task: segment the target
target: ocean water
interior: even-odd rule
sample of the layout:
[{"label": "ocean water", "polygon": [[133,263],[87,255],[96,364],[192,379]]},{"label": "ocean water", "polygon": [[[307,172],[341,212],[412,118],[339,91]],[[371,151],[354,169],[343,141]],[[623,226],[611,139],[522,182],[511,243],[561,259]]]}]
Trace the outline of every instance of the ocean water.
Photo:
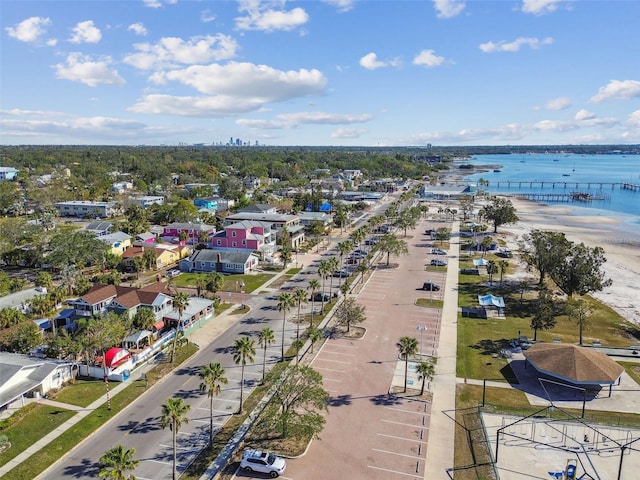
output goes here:
[{"label": "ocean water", "polygon": [[[633,231],[640,231],[640,190],[636,191],[622,189],[619,184],[624,182],[640,185],[640,155],[608,155],[552,154],[477,155],[462,163],[470,163],[477,166],[484,165],[492,166],[487,171],[463,177],[470,183],[477,183],[481,178],[490,182],[486,188],[493,193],[525,194],[529,193],[562,194],[569,194],[574,191],[585,192],[605,199],[588,202],[563,202],[543,201],[548,205],[560,204],[574,207],[574,215],[605,215],[619,218]],[[531,185],[526,182],[545,182],[544,187],[539,184]],[[612,187],[611,182],[619,185]],[[510,186],[505,182],[511,182]]]}]

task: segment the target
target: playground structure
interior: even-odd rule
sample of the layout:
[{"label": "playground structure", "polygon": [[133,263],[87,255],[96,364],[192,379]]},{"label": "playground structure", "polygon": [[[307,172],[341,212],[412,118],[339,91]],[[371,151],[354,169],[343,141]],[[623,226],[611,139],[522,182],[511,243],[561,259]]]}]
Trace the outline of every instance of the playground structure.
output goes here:
[{"label": "playground structure", "polygon": [[640,468],[640,430],[621,426],[609,426],[592,424],[558,408],[550,406],[526,417],[516,417],[493,414],[482,414],[486,435],[491,447],[491,452],[501,480],[528,478],[572,480],[585,479],[630,480],[635,479]]}]

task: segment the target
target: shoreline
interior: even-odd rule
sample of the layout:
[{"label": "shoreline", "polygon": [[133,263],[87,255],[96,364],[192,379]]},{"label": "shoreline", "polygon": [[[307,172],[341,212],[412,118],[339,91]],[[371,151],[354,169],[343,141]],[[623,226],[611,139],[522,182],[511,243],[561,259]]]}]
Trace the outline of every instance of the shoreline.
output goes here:
[{"label": "shoreline", "polygon": [[576,243],[583,243],[590,247],[603,247],[607,261],[603,266],[606,277],[612,279],[612,285],[599,292],[595,292],[591,295],[610,307],[632,323],[640,326],[640,303],[638,297],[640,274],[640,229],[636,232],[634,228],[629,230],[623,216],[598,214],[589,215],[570,205],[548,205],[528,200],[507,196],[516,209],[519,221],[515,224],[501,226],[498,231],[507,232],[519,238],[533,229],[565,233],[567,239]]}]

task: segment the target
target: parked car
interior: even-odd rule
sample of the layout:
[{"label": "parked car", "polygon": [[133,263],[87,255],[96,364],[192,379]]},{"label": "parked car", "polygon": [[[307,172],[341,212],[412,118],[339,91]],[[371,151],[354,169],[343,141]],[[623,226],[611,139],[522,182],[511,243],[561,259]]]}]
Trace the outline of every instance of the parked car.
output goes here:
[{"label": "parked car", "polygon": [[430,263],[431,266],[446,266],[447,264],[448,263],[444,261],[439,259],[432,259]]},{"label": "parked car", "polygon": [[249,473],[255,472],[268,474],[270,477],[275,478],[283,474],[286,468],[286,463],[285,459],[274,454],[266,451],[252,449],[248,449],[243,452],[243,454],[240,466],[243,470]]},{"label": "parked car", "polygon": [[309,301],[322,302],[326,302],[330,301],[330,296],[327,294],[321,292],[317,292],[311,297],[310,297]]},{"label": "parked car", "polygon": [[359,260],[360,259],[353,257],[351,257],[346,260],[346,262],[347,264],[352,265],[358,264]]},{"label": "parked car", "polygon": [[182,272],[178,269],[172,269],[167,272],[167,276],[170,278],[174,278],[182,274]]},{"label": "parked car", "polygon": [[438,291],[440,290],[440,286],[430,281],[428,281],[423,283],[422,289],[426,291]]},{"label": "parked car", "polygon": [[432,254],[437,255],[447,255],[447,252],[444,250],[437,248],[433,248],[431,251]]},{"label": "parked car", "polygon": [[340,269],[342,270],[337,270],[333,272],[333,277],[344,278],[346,278],[350,276],[350,272],[344,269]]}]

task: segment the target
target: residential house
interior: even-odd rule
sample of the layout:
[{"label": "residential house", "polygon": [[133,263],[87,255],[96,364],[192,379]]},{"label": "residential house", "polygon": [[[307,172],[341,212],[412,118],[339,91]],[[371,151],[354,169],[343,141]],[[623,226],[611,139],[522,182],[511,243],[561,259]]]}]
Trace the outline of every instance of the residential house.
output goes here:
[{"label": "residential house", "polygon": [[93,234],[98,237],[104,236],[109,234],[113,224],[109,222],[95,221],[90,223],[85,227],[85,231],[89,232]]},{"label": "residential house", "polygon": [[122,182],[117,182],[113,184],[111,188],[111,192],[114,194],[124,194],[125,192],[133,190],[133,183],[128,181],[120,181]]},{"label": "residential house", "polygon": [[298,213],[298,216],[300,220],[300,224],[307,228],[311,227],[315,222],[320,222],[325,228],[331,226],[333,222],[333,218],[330,214],[323,212],[311,212],[303,211]]},{"label": "residential house", "polygon": [[272,214],[278,214],[278,207],[266,204],[254,204],[238,211],[240,213],[251,213]]},{"label": "residential house", "polygon": [[305,237],[304,226],[300,224],[300,220],[297,215],[283,214],[269,214],[246,212],[239,212],[235,214],[227,216],[224,220],[224,224],[225,228],[234,223],[244,221],[257,221],[271,224],[276,233],[277,240],[285,229],[288,233],[291,240],[291,248],[296,249],[304,242]]},{"label": "residential house", "polygon": [[186,234],[187,240],[182,244],[189,244],[193,245],[199,243],[204,238],[208,239],[217,232],[214,226],[201,223],[194,223],[190,222],[186,223],[181,223],[177,222],[166,226],[163,229],[162,236],[164,240],[175,243],[179,243],[180,234],[182,233]]},{"label": "residential house", "polygon": [[167,290],[165,283],[157,282],[148,286],[139,289],[132,287],[96,284],[84,295],[69,303],[73,306],[76,317],[89,317],[100,316],[110,311],[120,314],[126,313],[132,318],[140,308],[151,308],[158,320],[173,308],[171,293]]},{"label": "residential house", "polygon": [[134,245],[128,248],[122,255],[122,260],[121,264],[123,269],[127,271],[135,271],[134,266],[133,259],[137,257],[144,257],[145,252],[152,251],[156,254],[156,269],[161,269],[174,264],[182,258],[190,253],[190,249],[178,245],[156,244],[150,245]]},{"label": "residential house", "polygon": [[185,191],[186,190],[189,192],[196,189],[208,189],[211,195],[217,195],[219,191],[219,184],[195,183],[184,184]]},{"label": "residential house", "polygon": [[241,274],[246,273],[254,269],[258,265],[259,257],[249,250],[240,250],[236,251],[213,249],[196,250],[190,257],[179,261],[179,270],[189,272],[195,271],[200,272],[212,272]]},{"label": "residential house", "polygon": [[17,176],[18,170],[12,167],[4,167],[0,166],[0,181],[6,180],[11,181],[11,180],[15,180],[16,176]]},{"label": "residential house", "polygon": [[230,208],[234,206],[235,202],[234,200],[230,200],[219,197],[208,197],[195,199],[193,202],[195,207],[199,207],[200,210],[205,209],[211,211],[221,212],[226,211]]},{"label": "residential house", "polygon": [[260,177],[259,179],[258,177],[251,175],[247,176],[246,176],[242,179],[243,185],[243,187],[247,190],[254,190],[260,187],[261,183]]},{"label": "residential house", "polygon": [[19,409],[25,405],[24,397],[42,397],[52,390],[60,389],[65,383],[74,377],[74,363],[7,352],[0,352],[0,411]]},{"label": "residential house", "polygon": [[264,258],[272,257],[276,250],[276,241],[275,232],[269,222],[251,221],[241,221],[229,225],[222,231],[213,236],[211,240],[211,246],[216,249],[233,250],[241,250],[258,251],[262,252]]},{"label": "residential house", "polygon": [[215,301],[204,298],[192,296],[188,302],[180,317],[178,311],[174,310],[166,313],[163,317],[164,324],[170,327],[180,328],[184,331],[190,332],[190,327],[194,329],[199,327],[201,323],[210,319],[215,314]]},{"label": "residential house", "polygon": [[144,209],[145,209],[155,204],[159,205],[163,205],[165,201],[164,196],[155,195],[146,195],[144,196],[131,197],[130,200],[133,205],[137,205]]},{"label": "residential house", "polygon": [[59,211],[60,216],[65,217],[94,218],[106,218],[117,214],[119,210],[117,206],[116,202],[71,201],[56,202],[54,205]]},{"label": "residential house", "polygon": [[127,248],[131,246],[131,236],[123,232],[119,231],[111,234],[104,235],[97,237],[102,241],[108,246],[109,250],[112,254],[120,256],[124,253]]},{"label": "residential house", "polygon": [[141,233],[136,235],[135,238],[135,242],[145,244],[152,244],[156,242],[157,238],[155,234],[151,232],[143,232]]}]

